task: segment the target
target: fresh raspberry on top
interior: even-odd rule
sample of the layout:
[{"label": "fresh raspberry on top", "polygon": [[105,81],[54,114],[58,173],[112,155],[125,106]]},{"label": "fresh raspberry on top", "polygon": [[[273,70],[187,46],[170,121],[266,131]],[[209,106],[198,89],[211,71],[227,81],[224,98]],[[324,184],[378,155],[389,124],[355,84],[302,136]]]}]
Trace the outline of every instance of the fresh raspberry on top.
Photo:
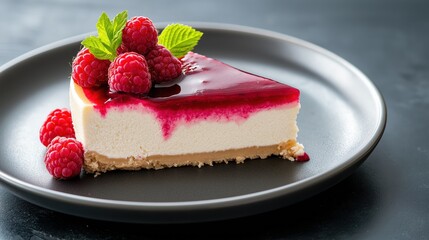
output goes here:
[{"label": "fresh raspberry on top", "polygon": [[80,174],[83,163],[83,148],[81,143],[75,139],[71,138],[61,137],[55,137],[52,141],[48,146],[44,161],[47,169],[51,175],[55,178],[60,179],[67,179],[72,178]]},{"label": "fresh raspberry on top", "polygon": [[144,56],[134,52],[127,52],[117,56],[112,63],[109,68],[108,75],[108,83],[111,91],[116,91],[130,93],[140,94],[144,94],[148,93],[152,85],[151,78],[146,60],[145,60]]},{"label": "fresh raspberry on top", "polygon": [[132,18],[128,20],[123,30],[122,40],[124,45],[126,46],[129,51],[133,51],[144,55],[154,47],[158,41],[158,36],[157,31],[154,25],[150,19],[146,17],[138,16]]},{"label": "fresh raspberry on top", "polygon": [[110,62],[109,60],[101,60],[96,58],[87,48],[84,48],[79,51],[77,55],[74,59],[72,65],[72,77],[75,83],[82,87],[88,88],[92,87],[96,87],[105,84],[107,81],[107,73]]},{"label": "fresh raspberry on top", "polygon": [[42,126],[39,133],[40,140],[43,145],[48,146],[49,144],[55,137],[60,136],[66,137],[75,138],[75,133],[72,122],[71,114],[68,109],[56,109],[50,112]]},{"label": "fresh raspberry on top", "polygon": [[122,43],[117,49],[117,55],[119,55],[126,52],[129,52],[128,48]]},{"label": "fresh raspberry on top", "polygon": [[168,49],[161,45],[158,45],[150,51],[146,56],[146,58],[149,68],[151,76],[153,82],[159,83],[168,81],[176,78],[181,75],[182,71],[182,66],[180,61],[175,57],[171,53]]}]

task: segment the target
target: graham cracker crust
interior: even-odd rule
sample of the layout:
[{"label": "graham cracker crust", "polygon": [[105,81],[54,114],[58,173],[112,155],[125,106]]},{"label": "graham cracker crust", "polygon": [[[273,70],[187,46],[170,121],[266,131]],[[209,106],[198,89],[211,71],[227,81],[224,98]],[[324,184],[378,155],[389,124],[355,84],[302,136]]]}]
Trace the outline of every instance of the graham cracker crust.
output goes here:
[{"label": "graham cracker crust", "polygon": [[259,158],[264,159],[272,155],[276,155],[289,160],[294,161],[296,157],[304,153],[302,145],[293,140],[289,140],[276,145],[258,147],[250,147],[238,149],[233,149],[222,151],[198,153],[177,155],[153,155],[139,158],[135,157],[121,158],[109,158],[93,151],[85,152],[83,168],[88,173],[93,173],[98,174],[109,171],[116,170],[129,170],[152,169],[159,169],[184,166],[196,166],[201,167],[205,165],[209,165],[211,166],[216,163],[235,161],[237,164],[242,163],[247,159],[254,159]]}]

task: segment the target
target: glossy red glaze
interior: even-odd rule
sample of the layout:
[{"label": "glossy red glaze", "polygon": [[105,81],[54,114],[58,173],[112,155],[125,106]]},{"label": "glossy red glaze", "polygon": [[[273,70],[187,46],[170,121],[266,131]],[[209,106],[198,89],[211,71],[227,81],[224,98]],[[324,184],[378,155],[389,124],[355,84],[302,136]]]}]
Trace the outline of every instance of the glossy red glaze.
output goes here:
[{"label": "glossy red glaze", "polygon": [[167,140],[179,122],[185,122],[189,123],[201,120],[232,121],[244,121],[252,114],[262,110],[299,102],[299,90],[287,85],[242,71],[221,62],[196,53],[191,52],[181,59],[183,72],[182,76],[166,84],[155,85],[147,96],[139,96],[116,92],[109,92],[108,88],[84,89],[84,93],[98,111],[104,116],[112,108],[127,108],[133,106],[140,105],[153,112],[161,124],[164,136]]}]

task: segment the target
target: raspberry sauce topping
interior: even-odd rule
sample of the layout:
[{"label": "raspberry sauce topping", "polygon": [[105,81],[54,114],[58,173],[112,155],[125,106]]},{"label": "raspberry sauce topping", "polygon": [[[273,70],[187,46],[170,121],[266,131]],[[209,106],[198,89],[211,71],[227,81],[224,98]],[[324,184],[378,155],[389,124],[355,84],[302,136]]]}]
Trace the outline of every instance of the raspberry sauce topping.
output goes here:
[{"label": "raspberry sauce topping", "polygon": [[107,87],[83,89],[85,96],[93,103],[95,108],[104,116],[110,108],[125,108],[140,105],[153,112],[161,124],[165,140],[170,137],[178,122],[192,123],[199,120],[232,121],[240,122],[246,119],[252,114],[261,110],[282,107],[299,101],[299,89],[239,70],[221,62],[193,52],[190,52],[181,59],[183,74],[176,79],[165,84],[155,84],[147,96],[141,96],[109,91]]}]

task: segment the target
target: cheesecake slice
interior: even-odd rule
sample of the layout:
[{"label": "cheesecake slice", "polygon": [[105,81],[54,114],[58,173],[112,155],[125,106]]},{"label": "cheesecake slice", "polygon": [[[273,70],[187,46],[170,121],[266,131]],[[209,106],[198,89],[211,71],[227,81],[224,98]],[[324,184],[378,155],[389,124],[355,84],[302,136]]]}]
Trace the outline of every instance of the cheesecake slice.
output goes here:
[{"label": "cheesecake slice", "polygon": [[304,151],[303,146],[297,142],[297,117],[300,107],[300,93],[298,89],[272,80],[245,72],[214,59],[190,51],[181,59],[183,75],[167,84],[158,84],[153,87],[147,96],[141,96],[115,92],[109,92],[108,87],[90,88],[83,88],[70,81],[70,103],[76,137],[83,145],[85,151],[84,158],[84,170],[89,173],[96,173],[117,170],[159,169],[171,167],[212,165],[212,163],[234,161],[241,164],[245,159],[264,158],[274,155],[290,160],[308,160],[308,156]]}]

